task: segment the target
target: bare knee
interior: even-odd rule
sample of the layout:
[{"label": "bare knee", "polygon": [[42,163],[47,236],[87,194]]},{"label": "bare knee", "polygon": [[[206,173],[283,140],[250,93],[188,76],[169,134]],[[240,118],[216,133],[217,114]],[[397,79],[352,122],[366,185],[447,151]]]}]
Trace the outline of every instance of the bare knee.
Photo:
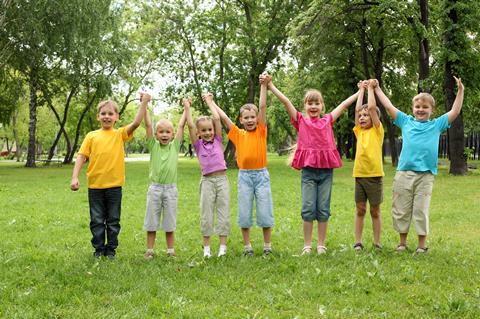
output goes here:
[{"label": "bare knee", "polygon": [[358,202],[357,204],[356,202],[356,212],[358,217],[364,217],[366,213],[366,203],[362,202]]},{"label": "bare knee", "polygon": [[372,219],[376,219],[380,218],[380,206],[373,206],[371,207],[370,208],[370,212]]}]

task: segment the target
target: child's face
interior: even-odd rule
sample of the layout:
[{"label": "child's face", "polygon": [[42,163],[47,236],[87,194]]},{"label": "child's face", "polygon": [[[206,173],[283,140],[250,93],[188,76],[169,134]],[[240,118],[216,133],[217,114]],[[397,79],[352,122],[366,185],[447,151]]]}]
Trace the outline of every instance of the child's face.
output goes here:
[{"label": "child's face", "polygon": [[358,119],[360,127],[364,129],[368,129],[368,128],[372,127],[372,121],[368,109],[363,108],[365,109],[360,110]]},{"label": "child's face", "polygon": [[97,119],[100,123],[102,127],[102,129],[111,129],[113,128],[115,123],[119,118],[119,116],[115,109],[112,105],[108,104],[107,104],[101,108],[97,114]]},{"label": "child's face", "polygon": [[160,143],[162,145],[168,145],[171,141],[173,137],[173,128],[169,123],[165,122],[159,122],[156,127],[156,130],[155,134],[156,138]]},{"label": "child's face", "polygon": [[433,108],[432,106],[427,100],[423,99],[419,99],[414,102],[413,109],[413,114],[416,120],[419,121],[428,121],[433,112]]},{"label": "child's face", "polygon": [[320,117],[323,108],[323,104],[320,101],[316,100],[310,100],[305,103],[304,106],[306,113],[309,117],[310,118],[316,118]]},{"label": "child's face", "polygon": [[197,127],[197,132],[201,139],[208,142],[212,141],[214,137],[215,133],[213,124],[211,120],[203,120],[198,122]]},{"label": "child's face", "polygon": [[253,131],[256,129],[257,125],[257,114],[255,110],[243,110],[243,111],[240,118],[240,122],[243,126],[245,130],[249,131]]}]

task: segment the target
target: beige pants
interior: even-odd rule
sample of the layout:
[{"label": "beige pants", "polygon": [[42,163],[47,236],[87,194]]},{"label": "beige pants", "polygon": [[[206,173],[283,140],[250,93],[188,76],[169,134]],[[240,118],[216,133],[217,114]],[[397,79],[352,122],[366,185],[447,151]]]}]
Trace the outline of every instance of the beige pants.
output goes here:
[{"label": "beige pants", "polygon": [[[216,175],[214,176],[202,176],[200,183],[200,217],[201,231],[203,236],[210,236],[216,232],[219,236],[228,236],[230,231],[230,187],[228,179],[226,175]],[[216,216],[217,226],[214,232],[214,212],[216,208]]]},{"label": "beige pants", "polygon": [[408,233],[412,218],[414,223],[417,234],[423,236],[427,235],[429,230],[429,209],[432,191],[433,187],[434,175],[428,172],[398,171],[394,177],[393,190],[392,212],[393,226],[398,233]]}]

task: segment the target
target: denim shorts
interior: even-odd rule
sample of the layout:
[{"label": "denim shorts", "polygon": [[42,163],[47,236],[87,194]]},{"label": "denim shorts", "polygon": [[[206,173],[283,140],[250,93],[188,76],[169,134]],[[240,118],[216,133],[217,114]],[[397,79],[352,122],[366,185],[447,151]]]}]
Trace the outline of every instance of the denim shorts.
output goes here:
[{"label": "denim shorts", "polygon": [[333,173],[333,169],[327,169],[311,168],[307,167],[302,169],[301,185],[302,193],[302,204],[301,215],[303,220],[310,222],[316,220],[320,222],[327,222],[330,216],[330,206],[332,187]]},{"label": "denim shorts", "polygon": [[238,223],[241,228],[250,228],[253,224],[253,202],[255,197],[256,207],[256,222],[259,227],[265,228],[272,227],[274,223],[273,210],[272,196],[270,184],[270,178],[267,168],[257,170],[248,170],[240,169],[238,175]]}]

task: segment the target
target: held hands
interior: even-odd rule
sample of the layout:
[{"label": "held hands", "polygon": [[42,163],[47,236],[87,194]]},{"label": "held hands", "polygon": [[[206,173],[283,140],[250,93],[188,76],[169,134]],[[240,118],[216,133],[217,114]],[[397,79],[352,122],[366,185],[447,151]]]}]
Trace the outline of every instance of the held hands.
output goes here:
[{"label": "held hands", "polygon": [[458,77],[453,76],[456,82],[457,86],[459,90],[463,90],[464,88],[464,86],[462,82],[461,78],[456,78]]},{"label": "held hands", "polygon": [[259,75],[259,81],[261,85],[269,85],[267,84],[271,83],[272,79],[271,74],[270,76],[267,72],[263,72],[263,73]]},{"label": "held hands", "polygon": [[184,108],[189,108],[191,107],[192,99],[191,97],[186,97],[188,98],[183,98],[182,100],[182,104]]},{"label": "held hands", "polygon": [[70,187],[72,191],[76,191],[78,190],[80,185],[79,186],[79,182],[78,178],[72,178],[71,182]]},{"label": "held hands", "polygon": [[212,102],[213,100],[213,94],[209,92],[208,92],[202,95],[203,102],[204,100],[206,104],[207,102],[207,104]]},{"label": "held hands", "polygon": [[357,86],[359,90],[364,90],[368,88],[369,82],[368,80],[362,80],[357,83]]},{"label": "held hands", "polygon": [[145,92],[140,92],[140,101],[143,105],[143,103],[147,103],[148,104],[151,100],[151,95]]}]

